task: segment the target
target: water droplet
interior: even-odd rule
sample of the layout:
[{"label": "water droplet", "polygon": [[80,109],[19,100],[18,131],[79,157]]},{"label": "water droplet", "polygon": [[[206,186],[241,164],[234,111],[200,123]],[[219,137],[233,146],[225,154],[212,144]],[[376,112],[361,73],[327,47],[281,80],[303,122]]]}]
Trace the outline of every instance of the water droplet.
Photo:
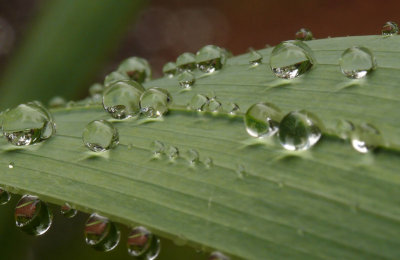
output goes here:
[{"label": "water droplet", "polygon": [[77,215],[77,210],[73,208],[70,204],[66,202],[67,203],[65,203],[61,206],[61,210],[60,210],[62,215],[67,218],[72,218]]},{"label": "water droplet", "polygon": [[177,147],[173,146],[169,146],[167,153],[170,160],[174,160],[178,158],[179,156],[179,151]]},{"label": "water droplet", "polygon": [[203,72],[207,73],[211,73],[222,68],[225,63],[226,59],[225,54],[220,47],[213,45],[209,45],[202,47],[196,54],[196,59],[197,67]]},{"label": "water droplet", "polygon": [[270,57],[270,66],[273,72],[277,77],[287,79],[292,79],[301,75],[305,73],[311,69],[314,63],[314,59],[313,54],[311,50],[306,44],[301,41],[296,40],[294,41],[289,41],[283,42],[277,45],[272,51]]},{"label": "water droplet", "polygon": [[104,90],[103,99],[103,106],[106,111],[114,118],[119,119],[124,119],[135,116],[140,112],[140,97],[145,90],[141,84],[137,82],[128,80],[119,81],[111,85]]},{"label": "water droplet", "polygon": [[214,252],[213,252],[208,259],[209,260],[229,260],[231,259],[220,252],[216,252],[218,251]]},{"label": "water droplet", "polygon": [[160,117],[168,112],[168,106],[172,101],[172,97],[169,92],[165,89],[159,88],[151,88],[142,93],[140,99],[140,103],[141,113],[146,116],[155,118],[156,117]]},{"label": "water droplet", "polygon": [[123,74],[127,76],[132,80],[137,82],[142,83],[145,81],[150,80],[151,76],[151,69],[149,63],[145,59],[137,57],[130,57],[121,62],[117,70],[118,71]]},{"label": "water droplet", "polygon": [[177,67],[176,69],[176,64],[173,62],[170,62],[166,63],[163,67],[162,72],[163,70],[164,75],[170,78],[174,77],[174,76],[176,73]]},{"label": "water droplet", "polygon": [[194,149],[189,149],[188,152],[188,157],[189,163],[193,165],[198,164],[200,159],[198,158],[200,157],[198,151]]},{"label": "water droplet", "polygon": [[230,115],[235,115],[240,111],[240,107],[235,103],[229,103],[228,106],[228,110]]},{"label": "water droplet", "polygon": [[8,165],[8,167],[9,169],[13,169],[15,166],[14,162],[10,162]]},{"label": "water droplet", "polygon": [[362,153],[366,153],[372,150],[378,146],[382,143],[382,137],[379,130],[374,126],[370,124],[366,123],[361,123],[363,124],[357,125],[355,129],[351,135],[351,143],[354,149],[359,152]]},{"label": "water droplet", "polygon": [[221,110],[222,110],[222,104],[214,97],[215,98],[211,98],[207,104],[207,110],[211,112],[217,112]]},{"label": "water droplet", "polygon": [[294,151],[295,150],[304,150],[308,149],[317,143],[321,136],[321,132],[320,127],[322,127],[322,124],[316,116],[311,113],[303,110],[288,113],[281,121],[279,127],[279,139],[281,144],[285,149]]},{"label": "water droplet", "polygon": [[86,243],[92,247],[96,250],[105,252],[109,251],[113,249],[118,245],[120,238],[120,232],[117,228],[116,225],[107,218],[99,215],[96,213],[90,214],[90,216],[85,225],[84,234]]},{"label": "water droplet", "polygon": [[189,71],[189,72],[194,70],[196,67],[196,62],[195,55],[191,53],[186,52],[177,57],[176,64],[178,72]]},{"label": "water droplet", "polygon": [[237,164],[237,168],[236,170],[237,176],[241,179],[243,179],[246,175],[247,177],[247,173],[243,164],[239,164],[238,166]]},{"label": "water droplet", "polygon": [[53,216],[51,212],[46,203],[38,199],[38,197],[30,195],[24,195],[19,201],[16,206],[15,211],[15,216],[16,226],[20,228],[26,233],[31,235],[38,236],[44,234],[50,227],[52,223]]},{"label": "water droplet", "polygon": [[55,124],[49,111],[45,108],[40,103],[35,101],[26,104],[22,104],[14,108],[4,111],[3,118],[2,130],[6,138],[11,144],[19,146],[34,144],[45,140],[51,137],[55,132]]},{"label": "water droplet", "polygon": [[117,129],[109,122],[105,120],[96,120],[91,122],[84,128],[82,136],[83,142],[87,148],[95,152],[100,152],[108,150],[113,148],[117,146],[119,142],[119,135]]},{"label": "water droplet", "polygon": [[373,71],[376,67],[376,60],[374,56],[370,50],[364,47],[359,47],[355,46],[345,50],[341,56],[339,62],[341,69],[342,73],[348,78],[357,79],[365,77],[369,73]]},{"label": "water droplet", "polygon": [[180,86],[187,89],[194,85],[195,81],[195,77],[193,73],[187,71],[183,71],[178,77],[178,81]]},{"label": "water droplet", "polygon": [[92,84],[89,88],[89,94],[93,97],[95,95],[101,95],[103,94],[104,86],[102,84],[98,83],[96,83]]},{"label": "water droplet", "polygon": [[354,124],[350,121],[342,119],[339,119],[336,125],[336,132],[341,139],[346,139],[350,138],[350,134],[355,130],[355,128]]},{"label": "water droplet", "polygon": [[251,48],[250,50],[249,57],[249,64],[252,66],[257,66],[261,64],[262,62],[263,57],[260,53],[255,50]]},{"label": "water droplet", "polygon": [[199,112],[204,111],[205,107],[207,104],[209,100],[210,99],[206,96],[201,94],[198,94],[194,95],[190,102],[189,107],[190,109],[195,110]]},{"label": "water droplet", "polygon": [[1,187],[0,188],[0,205],[4,205],[5,204],[9,201],[11,197],[10,193],[5,190]]},{"label": "water droplet", "polygon": [[204,161],[204,163],[207,168],[211,168],[213,165],[213,161],[211,157],[206,157]]},{"label": "water droplet", "polygon": [[295,37],[296,40],[307,41],[311,40],[313,39],[313,35],[311,31],[310,30],[305,28],[301,28],[300,30],[296,32]]},{"label": "water droplet", "polygon": [[278,130],[280,120],[282,116],[279,108],[274,105],[270,103],[256,103],[249,108],[246,113],[244,119],[246,130],[248,134],[254,137],[268,137],[274,135]]},{"label": "water droplet", "polygon": [[389,21],[385,23],[382,28],[382,35],[385,36],[391,36],[397,34],[398,34],[399,30],[398,25],[394,22]]},{"label": "water droplet", "polygon": [[72,100],[70,101],[68,101],[66,105],[67,108],[71,108],[75,106],[76,104],[76,102]]},{"label": "water droplet", "polygon": [[154,156],[156,157],[160,157],[165,151],[165,147],[164,143],[160,142],[162,141],[154,140],[156,141],[152,142],[152,151]]},{"label": "water droplet", "polygon": [[58,96],[54,96],[56,97],[51,98],[48,104],[50,108],[57,108],[64,107],[66,104],[66,100],[62,97]]},{"label": "water droplet", "polygon": [[133,145],[132,144],[128,144],[127,149],[128,147],[128,151],[129,150],[133,149]]},{"label": "water droplet", "polygon": [[152,233],[143,227],[139,226],[132,229],[129,234],[127,244],[128,252],[131,256],[140,257],[147,260],[152,260],[156,259],[159,254],[160,250],[160,239]]},{"label": "water droplet", "polygon": [[122,73],[118,71],[113,71],[105,77],[104,84],[105,87],[109,87],[112,84],[118,81],[125,80],[130,80],[130,79],[127,75]]}]

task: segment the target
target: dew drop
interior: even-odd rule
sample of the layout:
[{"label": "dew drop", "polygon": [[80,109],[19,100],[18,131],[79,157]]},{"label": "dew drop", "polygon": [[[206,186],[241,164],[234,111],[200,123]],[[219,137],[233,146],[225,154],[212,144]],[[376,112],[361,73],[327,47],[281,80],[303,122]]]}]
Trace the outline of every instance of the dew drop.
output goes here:
[{"label": "dew drop", "polygon": [[198,94],[194,95],[190,102],[190,109],[195,110],[199,112],[204,111],[205,108],[209,101],[209,98],[206,96],[201,94]]},{"label": "dew drop", "polygon": [[92,97],[96,95],[101,95],[103,94],[104,86],[102,84],[98,83],[96,83],[92,84],[89,88],[89,93]]},{"label": "dew drop", "polygon": [[235,115],[240,111],[240,107],[235,103],[229,103],[228,106],[228,110],[230,115]]},{"label": "dew drop", "polygon": [[152,147],[152,151],[154,156],[156,157],[160,157],[161,155],[165,153],[165,146],[163,142],[156,140],[154,142],[153,141],[151,145]]},{"label": "dew drop", "polygon": [[119,142],[119,135],[117,129],[109,122],[105,120],[95,120],[86,125],[84,129],[82,134],[83,142],[88,149],[95,152],[102,152],[113,148],[117,146]]},{"label": "dew drop", "polygon": [[145,59],[137,57],[130,57],[121,62],[121,63],[118,68],[117,71],[125,75],[131,79],[132,80],[141,83],[150,80],[151,76],[151,69],[149,63]]},{"label": "dew drop", "polygon": [[3,205],[7,203],[7,201],[8,203],[11,197],[10,193],[5,190],[1,187],[0,188],[0,205]]},{"label": "dew drop", "polygon": [[350,121],[342,119],[339,119],[336,125],[336,132],[341,139],[346,139],[350,138],[351,133],[355,130],[355,128],[354,124]]},{"label": "dew drop", "polygon": [[112,84],[118,81],[125,80],[130,80],[130,79],[127,75],[122,73],[118,71],[113,71],[105,77],[104,84],[105,87],[109,87]]},{"label": "dew drop", "polygon": [[127,244],[128,252],[131,256],[140,257],[147,260],[152,260],[156,259],[160,252],[160,239],[147,229],[143,227],[139,226],[139,227],[132,228],[128,236]]},{"label": "dew drop", "polygon": [[179,156],[179,151],[177,147],[173,146],[169,146],[167,153],[168,156],[170,160],[174,160],[178,158]]},{"label": "dew drop", "polygon": [[198,151],[194,149],[189,149],[188,152],[188,159],[190,164],[193,165],[198,164],[200,160],[200,157]]},{"label": "dew drop", "polygon": [[390,36],[398,34],[399,30],[398,25],[394,22],[389,21],[385,23],[382,28],[382,35],[385,36]]},{"label": "dew drop", "polygon": [[16,206],[15,211],[15,216],[16,226],[20,228],[26,233],[31,235],[38,236],[44,234],[50,227],[52,223],[53,216],[51,212],[46,203],[38,199],[38,197],[30,195],[24,195],[19,201]]},{"label": "dew drop", "polygon": [[374,149],[382,143],[382,137],[380,131],[374,126],[370,124],[366,123],[361,123],[363,124],[357,125],[355,129],[351,135],[351,143],[354,149],[359,152],[362,153],[368,153],[368,152],[373,150]]},{"label": "dew drop", "polygon": [[135,116],[140,112],[140,97],[145,90],[141,84],[137,82],[128,80],[116,82],[105,89],[103,96],[103,106],[106,111],[114,118],[119,119],[124,119]]},{"label": "dew drop", "polygon": [[51,108],[57,108],[64,107],[66,105],[66,101],[63,97],[57,96],[54,97],[49,100],[48,106]]},{"label": "dew drop", "polygon": [[272,51],[270,57],[270,65],[271,69],[276,76],[280,78],[288,79],[292,79],[297,77],[305,73],[311,69],[314,63],[314,59],[312,51],[306,44],[301,41],[296,40],[294,41],[289,41],[283,42],[277,45]]},{"label": "dew drop", "polygon": [[279,127],[279,139],[281,144],[285,149],[293,151],[296,150],[306,150],[308,149],[317,143],[321,136],[321,132],[320,127],[322,127],[322,124],[316,116],[311,113],[304,110],[289,112],[281,121]]},{"label": "dew drop", "polygon": [[222,104],[214,97],[215,98],[211,98],[207,104],[207,110],[211,112],[217,112],[221,110],[222,110]]},{"label": "dew drop", "polygon": [[177,57],[176,64],[178,72],[189,71],[189,72],[193,71],[196,67],[196,59],[194,54],[192,53],[186,52]]},{"label": "dew drop", "polygon": [[19,146],[29,145],[41,142],[51,137],[56,130],[51,113],[40,103],[35,101],[26,104],[22,104],[14,108],[5,111],[2,118],[2,130],[4,135],[9,142],[14,145]]},{"label": "dew drop", "polygon": [[15,163],[14,162],[10,162],[8,165],[8,166],[9,169],[13,169],[15,167]]},{"label": "dew drop", "polygon": [[212,167],[214,163],[213,164],[213,159],[210,157],[206,157],[204,161],[204,163],[207,168],[211,168]]},{"label": "dew drop", "polygon": [[279,126],[279,122],[282,116],[279,108],[274,105],[270,103],[256,103],[249,108],[246,113],[244,119],[246,130],[248,134],[254,137],[268,137],[274,135],[278,130]]},{"label": "dew drop", "polygon": [[226,61],[225,53],[223,51],[220,47],[213,45],[207,45],[203,47],[196,53],[196,59],[197,67],[198,67],[200,71],[207,73],[211,73],[217,70],[220,70],[224,65]]},{"label": "dew drop", "polygon": [[191,86],[193,86],[196,80],[194,74],[190,72],[186,71],[184,71],[178,76],[178,80],[179,84],[182,88],[186,88],[187,89],[191,88]]},{"label": "dew drop", "polygon": [[230,258],[220,252],[216,251],[214,252],[209,256],[208,260],[230,260]]},{"label": "dew drop", "polygon": [[96,250],[105,252],[109,251],[113,249],[118,245],[120,238],[120,232],[114,223],[107,218],[99,215],[96,213],[90,214],[90,216],[85,225],[84,233],[85,237],[86,244],[90,245],[92,247]]},{"label": "dew drop", "polygon": [[345,50],[341,56],[339,62],[341,69],[342,73],[348,78],[357,79],[365,77],[369,73],[373,71],[376,67],[376,60],[374,56],[370,50],[364,47],[355,46]]},{"label": "dew drop", "polygon": [[61,206],[61,210],[60,210],[62,215],[67,218],[72,218],[76,216],[77,214],[77,210],[73,208],[70,204],[66,202],[67,203],[65,203]]},{"label": "dew drop", "polygon": [[169,62],[164,65],[162,70],[165,76],[170,78],[174,77],[174,74],[175,76],[177,70],[176,65],[174,62]]},{"label": "dew drop", "polygon": [[172,101],[172,97],[169,92],[165,89],[159,88],[151,88],[142,93],[140,100],[140,105],[141,113],[147,117],[151,117],[153,118],[160,117],[168,112],[168,107]]},{"label": "dew drop", "polygon": [[260,53],[255,50],[251,48],[250,50],[249,57],[249,64],[252,66],[257,66],[261,64],[262,62],[263,57]]},{"label": "dew drop", "polygon": [[300,30],[296,32],[295,37],[296,40],[307,41],[309,41],[313,39],[313,35],[311,31],[310,30],[305,28],[301,28]]}]

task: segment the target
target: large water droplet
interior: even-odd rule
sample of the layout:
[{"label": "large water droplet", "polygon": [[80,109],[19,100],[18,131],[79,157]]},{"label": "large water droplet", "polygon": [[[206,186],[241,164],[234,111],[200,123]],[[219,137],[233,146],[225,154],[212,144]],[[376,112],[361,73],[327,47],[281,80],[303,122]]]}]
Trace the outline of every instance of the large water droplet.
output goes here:
[{"label": "large water droplet", "polygon": [[84,128],[82,136],[84,145],[91,150],[95,152],[100,152],[108,150],[113,148],[117,146],[119,142],[119,135],[117,129],[109,122],[105,120],[96,120],[91,122]]},{"label": "large water droplet", "polygon": [[105,89],[103,96],[103,106],[106,111],[113,117],[117,119],[123,119],[135,116],[140,112],[140,97],[145,90],[141,84],[137,82],[128,80],[119,81],[111,85]]},{"label": "large water droplet", "polygon": [[294,151],[295,150],[304,150],[308,149],[317,143],[321,136],[321,130],[322,124],[316,116],[311,113],[303,110],[288,113],[281,121],[279,127],[279,139],[281,144],[285,149]]},{"label": "large water droplet", "polygon": [[270,57],[270,66],[275,75],[280,78],[288,79],[292,79],[301,75],[305,73],[310,70],[315,62],[312,51],[306,44],[301,41],[296,40],[294,41],[289,41],[283,42],[277,45],[272,51]]},{"label": "large water droplet", "polygon": [[55,124],[49,111],[38,102],[31,102],[26,104],[22,104],[14,108],[5,111],[2,117],[3,122],[2,125],[2,130],[4,135],[9,142],[14,145],[20,146],[34,144],[50,138],[55,132]]},{"label": "large water droplet", "polygon": [[301,28],[300,30],[296,32],[295,37],[296,40],[307,41],[311,40],[313,39],[313,35],[311,31],[310,30],[305,28]]},{"label": "large water droplet", "polygon": [[224,53],[220,47],[213,45],[209,45],[202,47],[196,54],[196,59],[197,67],[203,72],[207,73],[211,73],[222,68],[226,61],[225,53]]},{"label": "large water droplet", "polygon": [[61,210],[60,210],[62,215],[67,218],[72,218],[76,216],[78,211],[72,207],[69,203],[65,202],[67,203],[65,203],[61,206]]},{"label": "large water droplet", "polygon": [[213,252],[208,259],[209,260],[230,260],[230,258],[220,252],[216,252],[218,251],[214,252]]},{"label": "large water droplet", "polygon": [[130,79],[127,75],[122,73],[118,71],[113,71],[105,77],[104,84],[105,87],[109,87],[112,84],[118,81],[125,80],[130,80]]},{"label": "large water droplet", "polygon": [[179,72],[188,71],[193,71],[196,67],[196,60],[195,55],[191,53],[186,52],[177,57],[176,64],[176,65]]},{"label": "large water droplet", "polygon": [[222,105],[216,98],[216,97],[212,98],[211,98],[207,104],[207,110],[211,112],[217,112],[221,110],[222,110]]},{"label": "large water droplet", "polygon": [[158,88],[151,88],[143,92],[143,93],[140,98],[140,103],[141,113],[148,117],[160,117],[168,112],[168,107],[169,105],[172,101],[172,97],[166,89]]},{"label": "large water droplet", "polygon": [[180,86],[184,88],[190,88],[193,84],[194,86],[195,81],[195,77],[193,73],[187,71],[183,71],[178,77],[178,81]]},{"label": "large water droplet", "polygon": [[382,35],[385,36],[389,36],[393,35],[398,34],[399,30],[398,25],[394,22],[389,21],[385,23],[382,28]]},{"label": "large water droplet", "polygon": [[51,98],[48,104],[50,108],[57,108],[64,107],[66,104],[66,100],[62,97],[58,96],[54,96],[56,97]]},{"label": "large water droplet", "polygon": [[116,225],[107,218],[99,215],[96,213],[92,213],[86,223],[84,231],[85,239],[86,243],[91,246],[98,251],[102,251],[106,252],[111,250],[115,248],[118,244],[120,239],[120,232],[117,228]]},{"label": "large water droplet", "polygon": [[200,112],[203,111],[204,111],[205,107],[208,103],[209,102],[209,98],[206,96],[201,94],[198,94],[194,95],[190,102],[190,109],[192,109]]},{"label": "large water droplet", "polygon": [[249,57],[249,64],[252,66],[259,66],[257,65],[261,64],[263,57],[260,53],[255,50],[251,48],[250,50]]},{"label": "large water droplet", "polygon": [[268,103],[256,103],[249,108],[246,113],[244,119],[246,130],[248,134],[254,137],[266,137],[271,136],[278,131],[279,123],[282,116],[279,108],[272,104]]},{"label": "large water droplet", "polygon": [[38,197],[29,195],[24,195],[19,201],[16,206],[15,211],[15,216],[16,226],[20,228],[26,233],[31,235],[38,236],[44,234],[50,227],[52,223],[53,216],[51,212],[46,203],[38,199]]},{"label": "large water droplet", "polygon": [[5,190],[1,187],[0,188],[0,205],[3,205],[7,203],[8,201],[9,203],[10,197],[11,199],[10,193]]},{"label": "large water droplet", "polygon": [[362,123],[364,124],[357,125],[355,129],[351,135],[351,143],[354,149],[359,152],[362,153],[366,153],[372,150],[378,146],[382,144],[382,137],[379,130],[374,126],[370,124],[366,123]]},{"label": "large water droplet", "polygon": [[176,65],[174,62],[170,62],[166,63],[163,67],[162,72],[163,70],[164,75],[170,78],[174,77],[174,74],[175,76],[177,70]]},{"label": "large water droplet", "polygon": [[145,228],[140,226],[132,229],[129,234],[127,243],[128,253],[132,256],[138,257],[142,257],[142,259],[151,260],[156,259],[159,254],[160,250],[160,242],[159,238]]},{"label": "large water droplet", "polygon": [[132,80],[137,82],[142,83],[145,81],[150,80],[151,76],[151,69],[149,63],[145,59],[137,57],[130,57],[121,62],[117,70],[118,71],[123,74],[127,76]]},{"label": "large water droplet", "polygon": [[357,79],[365,77],[365,76],[376,68],[376,60],[374,56],[370,50],[364,47],[355,46],[345,50],[341,56],[339,62],[341,69],[342,73],[348,78]]},{"label": "large water droplet", "polygon": [[174,160],[178,158],[179,156],[179,151],[177,147],[173,146],[169,146],[167,153],[168,156],[170,160]]}]

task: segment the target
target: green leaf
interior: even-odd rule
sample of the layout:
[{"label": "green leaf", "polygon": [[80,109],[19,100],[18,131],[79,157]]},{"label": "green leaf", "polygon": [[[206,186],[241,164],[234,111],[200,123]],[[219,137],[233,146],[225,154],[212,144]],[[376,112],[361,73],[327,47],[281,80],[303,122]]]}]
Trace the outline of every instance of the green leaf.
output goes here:
[{"label": "green leaf", "polygon": [[[120,133],[119,147],[99,156],[92,156],[83,145],[81,138],[82,130],[89,121],[110,118],[99,106],[80,106],[53,110],[57,125],[57,135],[42,144],[23,149],[11,148],[2,140],[0,162],[0,182],[15,192],[36,194],[46,201],[61,204],[66,201],[86,212],[98,212],[126,225],[142,224],[165,237],[184,240],[208,250],[217,249],[233,256],[249,259],[398,259],[400,255],[400,190],[399,161],[400,129],[399,99],[400,37],[363,36],[317,40],[307,43],[315,53],[317,64],[310,72],[295,80],[277,80],[266,64],[271,49],[259,50],[264,57],[264,64],[251,68],[248,63],[248,54],[229,59],[227,64],[220,72],[204,76],[198,73],[196,83],[190,91],[181,91],[176,79],[159,79],[147,83],[146,87],[160,87],[168,89],[174,98],[170,113],[160,120],[112,120]],[[244,128],[242,114],[232,117],[224,113],[198,113],[184,109],[192,96],[198,93],[209,95],[214,93],[223,105],[233,102],[237,103],[243,112],[253,103],[264,101],[273,103],[286,112],[297,109],[305,109],[317,115],[327,127],[324,136],[316,146],[305,152],[286,152],[276,141],[276,137],[264,142],[249,137]],[[355,151],[348,142],[337,138],[335,131],[336,119],[348,119],[356,123],[368,122],[380,128],[386,144],[373,153],[361,154]],[[367,46],[376,56],[379,68],[364,80],[349,80],[342,75],[338,66],[338,60],[342,52],[353,45]],[[154,159],[152,145],[155,140],[177,147],[180,153],[178,160],[170,161],[165,154]],[[188,162],[190,149],[198,150],[201,162],[193,166]],[[206,167],[206,158],[212,158],[214,166]],[[15,162],[15,168],[8,169],[9,162]]]}]

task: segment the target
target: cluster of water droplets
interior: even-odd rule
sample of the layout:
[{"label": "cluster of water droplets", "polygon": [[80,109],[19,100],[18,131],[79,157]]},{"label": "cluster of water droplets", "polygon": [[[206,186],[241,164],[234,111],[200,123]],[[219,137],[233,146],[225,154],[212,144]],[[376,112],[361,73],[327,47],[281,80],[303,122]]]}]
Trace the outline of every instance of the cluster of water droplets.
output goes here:
[{"label": "cluster of water droplets", "polygon": [[195,94],[190,101],[190,102],[187,107],[190,110],[192,110],[200,112],[210,112],[214,113],[219,112],[226,112],[230,115],[234,115],[238,113],[240,110],[239,106],[235,103],[230,102],[230,103],[225,104],[225,107],[214,94],[211,98],[205,95],[201,94]]}]

